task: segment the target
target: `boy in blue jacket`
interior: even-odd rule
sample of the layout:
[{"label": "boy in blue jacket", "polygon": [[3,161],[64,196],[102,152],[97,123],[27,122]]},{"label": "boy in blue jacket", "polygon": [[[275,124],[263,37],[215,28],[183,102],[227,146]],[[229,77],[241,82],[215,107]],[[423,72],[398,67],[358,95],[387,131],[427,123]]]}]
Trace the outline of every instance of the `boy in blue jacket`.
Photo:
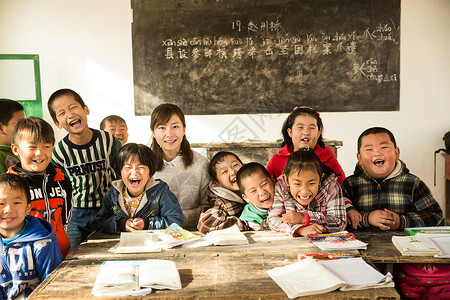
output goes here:
[{"label": "boy in blue jacket", "polygon": [[156,169],[156,165],[154,155],[150,148],[141,144],[131,143],[121,147],[117,155],[117,166],[121,173],[121,179],[113,182],[110,189],[103,198],[103,203],[102,207],[96,216],[99,230],[106,233],[119,233],[125,231],[133,231],[151,229],[164,229],[173,223],[183,226],[184,219],[180,205],[175,195],[169,190],[169,186],[161,180],[156,180],[152,178]]},{"label": "boy in blue jacket", "polygon": [[27,298],[36,287],[41,282],[61,263],[63,259],[52,227],[48,222],[29,215],[32,206],[30,193],[28,185],[25,179],[15,174],[0,174],[0,232],[2,241],[0,244],[1,262],[0,277],[0,299],[12,299],[18,297]]}]

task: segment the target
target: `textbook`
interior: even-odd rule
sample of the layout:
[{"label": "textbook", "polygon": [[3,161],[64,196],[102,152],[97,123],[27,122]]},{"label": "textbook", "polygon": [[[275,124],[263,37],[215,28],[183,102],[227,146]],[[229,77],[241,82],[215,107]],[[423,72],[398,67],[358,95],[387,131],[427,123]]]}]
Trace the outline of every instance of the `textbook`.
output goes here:
[{"label": "textbook", "polygon": [[420,227],[406,228],[403,230],[409,234],[409,235],[414,236],[428,236],[426,237],[435,236],[446,236],[450,237],[450,226],[433,226],[431,227]]},{"label": "textbook", "polygon": [[439,258],[450,258],[450,236],[446,236],[444,237],[439,235],[435,237],[429,237],[430,240],[441,250],[442,254],[438,254],[434,255],[434,257]]},{"label": "textbook", "polygon": [[392,242],[400,252],[403,256],[427,256],[442,255],[442,252],[431,239],[427,237],[415,236],[392,236]]},{"label": "textbook", "polygon": [[163,248],[170,248],[198,240],[202,237],[198,235],[196,235],[185,229],[184,229],[177,224],[173,222],[170,226],[163,230],[159,235],[160,243]]},{"label": "textbook", "polygon": [[211,231],[207,234],[212,240],[214,245],[239,245],[248,244],[248,240],[246,236],[241,232],[236,224],[228,228],[220,230]]},{"label": "textbook", "polygon": [[182,288],[181,282],[178,270],[174,262],[166,260],[151,259],[153,260],[119,261],[105,261],[101,266],[92,291],[93,296],[107,296],[112,297],[116,296],[137,295],[146,295],[151,293],[152,289],[170,289],[174,290]]},{"label": "textbook", "polygon": [[158,237],[159,233],[157,231],[151,230],[142,230],[144,231],[128,232],[121,232],[120,237],[120,241],[113,247],[108,251],[115,253],[134,253],[157,252],[161,252],[161,245],[155,242],[155,233]]},{"label": "textbook", "polygon": [[325,293],[337,290],[357,290],[370,288],[387,287],[394,287],[391,274],[384,275],[365,262],[362,258],[347,258],[349,259],[328,260],[319,262],[312,259],[305,259],[283,267],[277,267],[267,271],[268,275],[281,287],[288,297],[292,299],[298,297]]},{"label": "textbook", "polygon": [[343,231],[338,233],[320,234],[310,234],[306,236],[306,240],[312,243],[318,247],[322,250],[328,251],[333,250],[342,250],[363,249],[367,249],[368,244],[356,239],[353,233],[348,233],[347,231]]}]

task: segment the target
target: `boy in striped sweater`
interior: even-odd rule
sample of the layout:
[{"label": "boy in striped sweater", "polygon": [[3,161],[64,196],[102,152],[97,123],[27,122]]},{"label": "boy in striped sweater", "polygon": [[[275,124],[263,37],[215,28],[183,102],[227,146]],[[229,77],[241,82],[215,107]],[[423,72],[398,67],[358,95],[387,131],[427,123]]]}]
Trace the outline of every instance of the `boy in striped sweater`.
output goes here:
[{"label": "boy in striped sweater", "polygon": [[78,93],[69,89],[60,89],[53,93],[48,100],[48,110],[56,126],[65,129],[68,133],[54,148],[52,162],[55,166],[62,170],[70,180],[73,188],[73,208],[72,217],[68,225],[67,232],[71,245],[70,252],[88,237],[90,233],[96,230],[97,223],[95,217],[101,207],[103,195],[107,192],[113,180],[117,180],[117,174],[115,168],[115,157],[121,145],[120,141],[110,133],[89,128],[87,122],[88,108]]}]

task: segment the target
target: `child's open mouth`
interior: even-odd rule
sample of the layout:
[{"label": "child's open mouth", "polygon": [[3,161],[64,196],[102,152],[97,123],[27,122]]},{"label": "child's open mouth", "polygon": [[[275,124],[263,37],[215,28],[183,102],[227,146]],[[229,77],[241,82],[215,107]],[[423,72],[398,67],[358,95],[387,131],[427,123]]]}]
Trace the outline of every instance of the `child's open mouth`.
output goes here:
[{"label": "child's open mouth", "polygon": [[69,123],[69,126],[73,127],[77,126],[81,124],[81,120],[79,119],[74,121],[73,121]]},{"label": "child's open mouth", "polygon": [[129,179],[130,183],[130,184],[132,187],[136,187],[139,186],[139,185],[141,181],[140,179]]},{"label": "child's open mouth", "polygon": [[267,196],[268,197],[264,199],[260,199],[260,202],[263,203],[268,202],[266,201],[270,200],[270,196],[271,195]]},{"label": "child's open mouth", "polygon": [[383,165],[385,161],[380,159],[375,160],[373,163],[375,166],[382,166]]},{"label": "child's open mouth", "polygon": [[302,142],[306,142],[306,143],[310,141],[310,138],[302,138],[301,140]]}]

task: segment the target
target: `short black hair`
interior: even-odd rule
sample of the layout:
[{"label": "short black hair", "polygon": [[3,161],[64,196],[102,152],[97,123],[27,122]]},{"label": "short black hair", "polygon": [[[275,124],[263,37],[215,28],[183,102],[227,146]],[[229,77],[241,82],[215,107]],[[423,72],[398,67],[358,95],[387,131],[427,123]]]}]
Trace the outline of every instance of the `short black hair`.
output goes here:
[{"label": "short black hair", "polygon": [[1,106],[0,113],[0,123],[6,126],[7,126],[9,122],[12,118],[14,113],[18,112],[19,111],[24,111],[24,107],[18,102],[10,99],[2,98],[0,100],[0,108]]},{"label": "short black hair", "polygon": [[5,187],[9,189],[23,191],[27,199],[27,204],[31,204],[31,196],[29,186],[27,181],[19,175],[7,173],[3,173],[5,174],[0,174],[0,186]]},{"label": "short black hair", "polygon": [[243,164],[239,157],[235,154],[231,152],[223,151],[219,151],[221,152],[217,152],[210,161],[208,170],[209,174],[214,181],[217,181],[217,174],[216,165],[222,162],[226,156],[230,155],[235,157],[241,164]]},{"label": "short black hair", "polygon": [[73,96],[76,101],[84,108],[86,106],[83,100],[79,94],[72,90],[67,88],[63,88],[56,91],[51,95],[48,101],[47,105],[48,109],[53,121],[57,124],[58,121],[56,117],[56,112],[53,110],[52,105],[55,100],[60,97],[64,95],[69,95]]},{"label": "short black hair", "polygon": [[245,194],[245,188],[242,184],[242,180],[245,178],[250,176],[255,173],[259,171],[263,173],[266,177],[272,180],[273,178],[271,175],[263,165],[259,163],[255,162],[251,162],[251,163],[246,164],[242,167],[240,169],[237,173],[236,178],[241,194]]},{"label": "short black hair", "polygon": [[49,143],[54,145],[55,143],[54,131],[52,127],[49,123],[42,119],[34,116],[29,117],[18,121],[12,131],[12,139],[11,143],[17,146],[20,141],[24,135],[30,137],[32,141],[39,142]]},{"label": "short black hair", "polygon": [[106,122],[123,122],[127,128],[127,126],[126,121],[121,117],[117,115],[109,115],[102,120],[100,124],[100,129],[103,130],[104,130],[106,126]]},{"label": "short black hair", "polygon": [[116,160],[117,168],[120,173],[125,163],[131,158],[133,160],[137,158],[141,164],[148,166],[149,168],[150,177],[152,177],[156,171],[156,161],[155,156],[151,149],[147,145],[133,143],[129,143],[121,147],[118,152]]},{"label": "short black hair", "polygon": [[360,149],[362,145],[362,141],[363,137],[364,137],[371,134],[377,134],[384,133],[388,135],[395,148],[397,148],[397,144],[394,136],[392,132],[387,129],[383,127],[372,127],[370,128],[365,130],[359,137],[357,143],[357,152],[360,153]]}]

